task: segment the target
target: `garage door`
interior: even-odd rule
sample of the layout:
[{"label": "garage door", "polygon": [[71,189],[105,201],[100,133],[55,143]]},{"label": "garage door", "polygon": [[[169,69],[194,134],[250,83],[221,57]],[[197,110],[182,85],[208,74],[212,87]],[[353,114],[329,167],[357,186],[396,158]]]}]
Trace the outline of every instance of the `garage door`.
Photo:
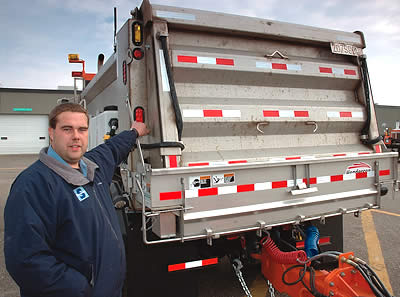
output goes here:
[{"label": "garage door", "polygon": [[0,115],[0,154],[35,154],[39,152],[42,147],[48,146],[49,142],[48,131],[48,115]]}]

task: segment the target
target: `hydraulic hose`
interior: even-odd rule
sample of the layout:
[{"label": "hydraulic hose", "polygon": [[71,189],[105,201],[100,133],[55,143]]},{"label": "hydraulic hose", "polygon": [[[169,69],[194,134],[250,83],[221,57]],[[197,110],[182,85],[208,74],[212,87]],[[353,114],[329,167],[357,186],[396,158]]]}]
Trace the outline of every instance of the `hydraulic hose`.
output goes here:
[{"label": "hydraulic hose", "polygon": [[314,226],[309,226],[306,230],[306,238],[305,242],[304,249],[308,257],[310,258],[318,254],[319,254],[318,245],[319,239],[320,237],[318,228]]},{"label": "hydraulic hose", "polygon": [[307,257],[306,253],[302,250],[295,251],[291,252],[284,252],[280,251],[278,247],[277,247],[272,239],[268,236],[261,240],[262,245],[265,250],[271,257],[275,262],[282,264],[297,264],[297,261],[304,261],[308,258]]},{"label": "hydraulic hose", "polygon": [[168,51],[167,40],[167,36],[160,36],[161,45],[163,51],[167,74],[170,88],[170,92],[171,98],[172,103],[175,114],[176,123],[178,132],[178,140],[180,141],[182,136],[183,128],[183,123],[182,116],[177,96],[174,81],[172,74],[172,69]]}]

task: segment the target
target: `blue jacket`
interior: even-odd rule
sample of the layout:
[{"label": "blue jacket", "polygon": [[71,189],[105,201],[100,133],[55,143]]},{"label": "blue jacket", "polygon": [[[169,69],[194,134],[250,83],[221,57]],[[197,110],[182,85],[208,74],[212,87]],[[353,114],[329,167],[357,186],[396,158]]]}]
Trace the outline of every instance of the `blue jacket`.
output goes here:
[{"label": "blue jacket", "polygon": [[125,276],[126,269],[124,245],[117,217],[110,196],[109,188],[115,168],[127,157],[136,140],[136,131],[125,131],[87,153],[82,157],[87,166],[87,177],[83,176],[79,171],[61,163],[47,155],[47,148],[42,150],[38,160],[20,174],[12,185],[5,209],[5,234],[4,249],[7,269],[20,288],[22,297],[119,297]]}]

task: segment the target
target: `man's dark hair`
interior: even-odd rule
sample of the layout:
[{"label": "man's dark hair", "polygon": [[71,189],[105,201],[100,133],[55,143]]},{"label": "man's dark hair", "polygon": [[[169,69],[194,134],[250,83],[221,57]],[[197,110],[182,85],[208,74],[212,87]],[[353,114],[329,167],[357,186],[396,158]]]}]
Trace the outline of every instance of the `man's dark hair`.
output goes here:
[{"label": "man's dark hair", "polygon": [[54,108],[51,111],[49,115],[49,127],[50,127],[54,129],[56,128],[57,120],[57,116],[62,113],[65,112],[75,112],[82,113],[86,114],[88,126],[89,124],[89,116],[87,111],[82,105],[74,103],[65,103],[58,105]]}]

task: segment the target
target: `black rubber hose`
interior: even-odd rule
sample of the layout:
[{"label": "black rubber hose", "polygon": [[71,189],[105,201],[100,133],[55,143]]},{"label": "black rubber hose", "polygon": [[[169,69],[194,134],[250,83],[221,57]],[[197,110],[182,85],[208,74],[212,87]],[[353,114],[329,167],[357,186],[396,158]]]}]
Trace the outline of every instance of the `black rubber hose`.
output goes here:
[{"label": "black rubber hose", "polygon": [[392,297],[392,295],[390,293],[379,278],[376,274],[374,270],[367,264],[366,263],[362,265],[365,266],[371,274],[378,284],[382,289],[381,291],[388,297]]},{"label": "black rubber hose", "polygon": [[177,96],[174,81],[172,74],[172,69],[168,51],[167,41],[167,37],[165,36],[160,36],[160,39],[164,56],[164,57],[167,73],[170,89],[171,99],[175,114],[176,123],[178,132],[178,140],[180,141],[182,136],[183,128],[183,123],[182,116]]},{"label": "black rubber hose", "polygon": [[356,265],[355,267],[357,268],[368,284],[373,292],[377,297],[385,297],[375,286],[372,282],[368,275],[366,273],[360,265]]}]

